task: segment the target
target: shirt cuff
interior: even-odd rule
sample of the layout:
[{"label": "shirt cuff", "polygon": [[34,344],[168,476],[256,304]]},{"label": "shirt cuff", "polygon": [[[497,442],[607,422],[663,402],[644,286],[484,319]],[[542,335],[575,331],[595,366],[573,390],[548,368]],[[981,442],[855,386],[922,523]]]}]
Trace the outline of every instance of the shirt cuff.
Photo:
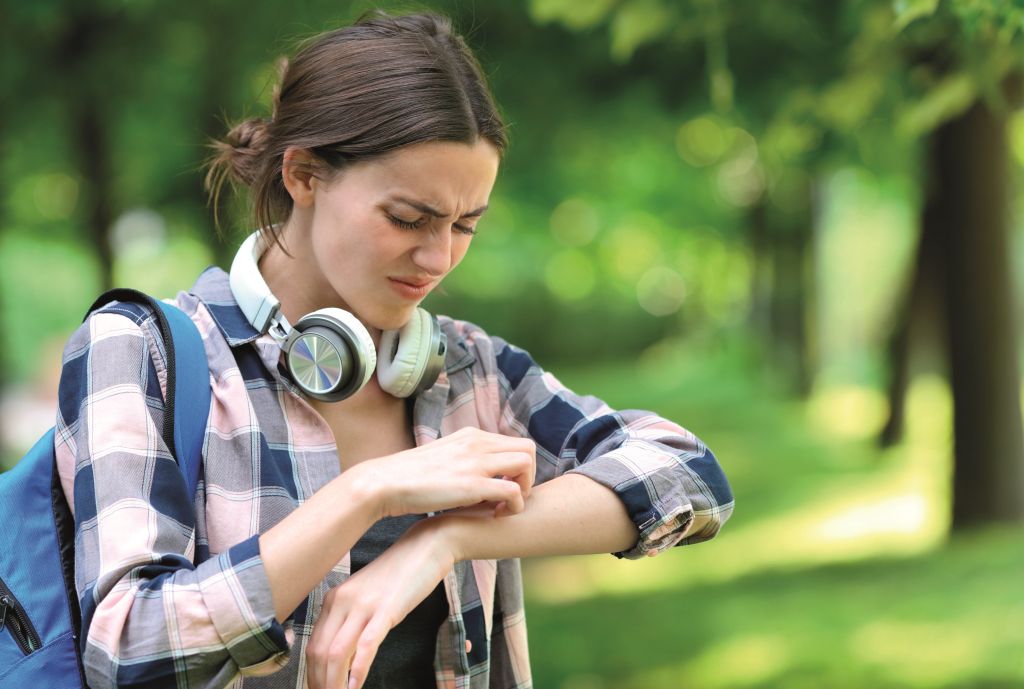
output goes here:
[{"label": "shirt cuff", "polygon": [[217,556],[218,574],[202,577],[199,584],[201,592],[216,630],[242,675],[253,676],[272,674],[287,664],[294,635],[290,621],[284,625],[277,621],[269,582],[259,550],[259,535],[254,535]]},{"label": "shirt cuff", "polygon": [[606,454],[593,458],[566,472],[584,475],[614,491],[622,502],[639,535],[637,542],[632,548],[612,554],[619,558],[634,559],[656,555],[680,543],[687,535],[694,521],[694,510],[678,472],[684,471],[676,457],[647,443],[627,441],[623,446]]}]

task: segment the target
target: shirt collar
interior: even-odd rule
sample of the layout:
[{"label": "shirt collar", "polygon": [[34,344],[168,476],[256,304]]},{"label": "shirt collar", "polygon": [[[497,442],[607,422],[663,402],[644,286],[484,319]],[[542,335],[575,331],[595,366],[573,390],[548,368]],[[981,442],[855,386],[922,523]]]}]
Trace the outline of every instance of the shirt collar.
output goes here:
[{"label": "shirt collar", "polygon": [[[261,335],[248,321],[236,301],[230,288],[228,273],[216,266],[209,266],[197,279],[191,290],[196,297],[203,302],[214,321],[231,347],[236,347],[255,341]],[[445,358],[445,370],[449,375],[474,363],[475,357],[464,339],[453,326],[450,318],[440,316],[439,320],[449,342]]]}]

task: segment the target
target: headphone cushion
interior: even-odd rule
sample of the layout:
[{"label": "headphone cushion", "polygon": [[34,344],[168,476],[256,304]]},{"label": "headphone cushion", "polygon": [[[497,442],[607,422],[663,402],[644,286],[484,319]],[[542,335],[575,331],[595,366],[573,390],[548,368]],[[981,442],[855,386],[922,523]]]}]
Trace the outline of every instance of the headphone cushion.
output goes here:
[{"label": "headphone cushion", "polygon": [[401,329],[385,331],[381,334],[379,359],[377,369],[378,382],[383,390],[396,397],[408,397],[415,391],[422,378],[430,356],[430,341],[432,333],[432,319],[429,313],[421,308],[417,308],[412,318]]}]

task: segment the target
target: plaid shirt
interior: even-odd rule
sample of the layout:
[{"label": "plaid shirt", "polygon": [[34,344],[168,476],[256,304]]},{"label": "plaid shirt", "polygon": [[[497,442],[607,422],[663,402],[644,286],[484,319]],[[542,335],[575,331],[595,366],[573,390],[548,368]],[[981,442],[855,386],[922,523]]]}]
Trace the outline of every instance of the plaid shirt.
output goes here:
[{"label": "plaid shirt", "polygon": [[[117,304],[91,316],[74,334],[65,348],[55,447],[62,484],[75,513],[76,582],[83,616],[82,653],[91,686],[298,688],[306,687],[305,647],[327,591],[349,577],[350,560],[347,554],[282,625],[277,621],[257,538],[341,472],[332,430],[279,371],[280,347],[267,335],[260,336],[246,320],[232,297],[226,272],[211,267],[176,302],[199,326],[208,358],[212,396],[203,452],[203,472],[194,502],[160,435],[166,379],[164,347],[152,315],[135,304]],[[414,438],[418,446],[466,426],[535,440],[538,484],[566,472],[581,473],[617,492],[638,530],[637,544],[619,557],[654,555],[670,547],[710,539],[731,514],[734,499],[714,455],[690,432],[647,411],[614,411],[598,399],[574,395],[519,349],[469,323],[439,318],[450,342],[444,368],[436,384],[416,398],[413,409]],[[519,560],[460,561],[443,579],[450,613],[438,632],[434,665],[438,688],[530,688],[531,682]]]}]

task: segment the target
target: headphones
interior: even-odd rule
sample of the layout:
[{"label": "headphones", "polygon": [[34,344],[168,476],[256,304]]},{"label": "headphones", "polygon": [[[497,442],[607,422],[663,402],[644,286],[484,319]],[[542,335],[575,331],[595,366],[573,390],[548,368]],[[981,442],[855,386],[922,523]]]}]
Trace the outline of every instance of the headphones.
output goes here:
[{"label": "headphones", "polygon": [[261,334],[269,332],[282,349],[288,372],[296,385],[309,397],[330,402],[343,400],[362,389],[375,369],[381,388],[393,396],[403,398],[431,387],[443,368],[447,341],[436,317],[419,307],[409,322],[400,329],[383,331],[380,340],[380,359],[367,329],[352,313],[339,308],[324,308],[305,315],[292,327],[281,312],[279,300],[273,295],[258,269],[258,260],[269,245],[258,230],[242,243],[231,265],[229,280],[232,293],[250,324]]}]

